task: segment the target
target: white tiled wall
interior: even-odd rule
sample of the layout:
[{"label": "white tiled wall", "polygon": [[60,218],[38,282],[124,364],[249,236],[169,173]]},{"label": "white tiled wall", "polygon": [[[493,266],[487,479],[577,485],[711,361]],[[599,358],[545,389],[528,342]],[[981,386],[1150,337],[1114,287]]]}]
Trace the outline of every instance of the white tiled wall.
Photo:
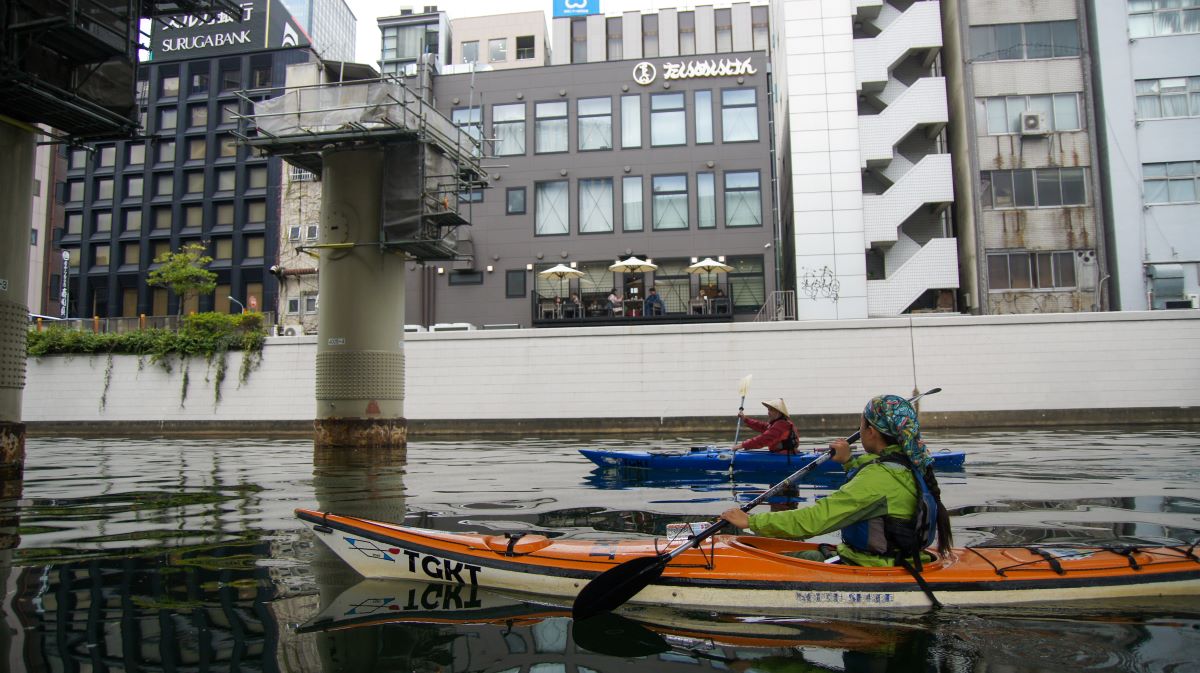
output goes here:
[{"label": "white tiled wall", "polygon": [[[941,386],[945,392],[922,403],[925,411],[973,411],[1200,406],[1200,311],[1004,316],[907,317],[863,320],[530,330],[412,335],[407,341],[406,416],[413,419],[499,419],[733,416],[739,380],[753,373],[750,401],[781,396],[803,414],[854,413],[871,395]],[[105,357],[49,357],[30,361],[24,404],[24,421],[309,420],[314,410],[315,337],[270,339],[261,365],[242,387],[236,382],[240,355],[232,354],[220,404],[214,401],[210,371],[201,360],[192,361],[187,399],[181,401],[182,373],[177,365],[170,374],[151,363],[140,369],[134,356],[116,356],[105,408],[99,407],[106,367]]]}]

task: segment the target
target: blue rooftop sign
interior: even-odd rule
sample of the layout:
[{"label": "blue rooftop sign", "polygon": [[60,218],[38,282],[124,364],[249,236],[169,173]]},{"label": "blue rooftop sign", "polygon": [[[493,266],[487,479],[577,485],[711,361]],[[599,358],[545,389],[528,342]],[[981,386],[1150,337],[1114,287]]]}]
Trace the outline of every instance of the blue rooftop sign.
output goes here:
[{"label": "blue rooftop sign", "polygon": [[573,17],[591,15],[600,13],[600,0],[553,0],[553,15],[555,18],[564,17]]}]

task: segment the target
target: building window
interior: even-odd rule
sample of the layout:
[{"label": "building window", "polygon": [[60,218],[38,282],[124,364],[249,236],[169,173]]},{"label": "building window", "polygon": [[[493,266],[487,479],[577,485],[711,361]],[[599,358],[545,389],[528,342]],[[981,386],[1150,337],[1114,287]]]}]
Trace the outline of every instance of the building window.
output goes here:
[{"label": "building window", "polygon": [[143,165],[145,161],[145,143],[130,143],[128,146],[127,165]]},{"label": "building window", "polygon": [[1137,38],[1200,32],[1200,8],[1194,0],[1129,0],[1129,30],[1131,38]]},{"label": "building window", "polygon": [[736,172],[726,172],[724,176],[725,210],[725,226],[730,227],[761,226],[763,223],[761,201],[760,175],[758,171],[738,171]]},{"label": "building window", "polygon": [[526,187],[516,187],[506,189],[506,214],[511,215],[526,214]]},{"label": "building window", "polygon": [[1197,196],[1200,192],[1197,187],[1197,178],[1200,173],[1200,162],[1185,161],[1181,162],[1157,163],[1143,164],[1144,203],[1148,204],[1191,203],[1198,201]]},{"label": "building window", "polygon": [[701,172],[696,174],[697,188],[697,228],[716,228],[716,212],[715,179],[714,174],[710,172]]},{"label": "building window", "polygon": [[988,253],[987,258],[989,291],[999,291],[1017,289],[1067,289],[1076,287],[1075,256],[1071,251],[1059,252],[1020,252]]},{"label": "building window", "polygon": [[205,186],[205,176],[203,171],[191,171],[185,174],[186,188],[186,194],[191,195],[203,195]]},{"label": "building window", "polygon": [[265,246],[264,236],[245,236],[243,239],[245,247],[245,258],[263,258]]},{"label": "building window", "polygon": [[526,36],[516,36],[516,60],[524,60],[536,58],[535,36],[530,35]]},{"label": "building window", "polygon": [[753,50],[767,50],[769,47],[769,5],[758,5],[751,8],[752,18],[752,46]]},{"label": "building window", "polygon": [[568,113],[567,102],[547,102],[535,104],[535,153],[551,153],[568,151],[568,124],[567,117]]},{"label": "building window", "polygon": [[652,177],[652,214],[653,230],[664,230],[687,229],[689,225],[688,210],[688,191],[686,175],[667,175]]},{"label": "building window", "polygon": [[481,189],[477,189],[472,187],[458,193],[458,200],[459,204],[468,203],[480,203],[484,201],[484,191]]},{"label": "building window", "polygon": [[175,161],[176,147],[175,141],[170,140],[165,141],[160,141],[157,145],[157,163],[171,163]]},{"label": "building window", "polygon": [[695,98],[694,102],[695,106],[694,112],[696,141],[697,144],[708,144],[713,142],[712,97],[711,91],[705,90],[698,90],[694,92]]},{"label": "building window", "polygon": [[524,270],[506,270],[506,298],[521,298],[527,296],[527,272]]},{"label": "building window", "polygon": [[91,250],[93,258],[92,263],[92,268],[102,268],[110,266],[110,245],[94,245]]},{"label": "building window", "polygon": [[219,169],[215,171],[216,181],[216,190],[222,192],[233,192],[236,187],[236,170],[232,168],[227,168],[223,169]]},{"label": "building window", "polygon": [[177,74],[165,74],[160,79],[160,97],[173,97],[178,96],[179,90],[179,78]]},{"label": "building window", "polygon": [[287,301],[287,307],[286,312],[290,315],[295,315],[299,314],[300,308],[300,298],[289,298]]},{"label": "building window", "polygon": [[199,138],[193,138],[188,140],[188,161],[204,161],[206,154],[206,138],[201,137]]},{"label": "building window", "polygon": [[731,256],[725,262],[735,269],[728,273],[728,278],[734,309],[739,311],[754,312],[760,309],[765,300],[765,270],[763,256],[751,256],[737,257]]},{"label": "building window", "polygon": [[81,235],[82,231],[83,217],[82,213],[68,213],[65,217],[65,233],[68,235]]},{"label": "building window", "polygon": [[643,181],[641,176],[630,176],[622,178],[622,199],[623,231],[642,231],[644,227],[643,222]]},{"label": "building window", "polygon": [[494,63],[507,61],[507,38],[489,39],[489,61]]},{"label": "building window", "polygon": [[142,198],[144,191],[144,179],[140,176],[129,176],[126,180],[124,195],[126,199]]},{"label": "building window", "polygon": [[84,199],[85,193],[85,183],[81,180],[74,181],[68,181],[66,189],[66,202],[80,202]]},{"label": "building window", "polygon": [[84,149],[72,149],[68,157],[68,167],[73,170],[82,169],[86,167],[89,156],[88,150]]},{"label": "building window", "polygon": [[206,104],[189,106],[189,128],[206,128],[208,121],[208,108]]},{"label": "building window", "polygon": [[623,60],[623,17],[617,17],[610,17],[606,19],[606,28],[607,60],[612,61]]},{"label": "building window", "polygon": [[190,91],[191,94],[199,94],[206,93],[209,89],[209,76],[207,72],[201,73],[193,73],[191,78]]},{"label": "building window", "polygon": [[114,195],[114,178],[101,178],[96,181],[96,191],[95,198],[98,200],[111,200]]},{"label": "building window", "polygon": [[1200,77],[1178,77],[1172,78],[1141,80],[1135,81],[1135,89],[1137,97],[1137,115],[1139,119],[1149,119],[1179,117],[1193,117],[1200,116]]},{"label": "building window", "polygon": [[301,233],[302,227],[298,225],[293,225],[288,227],[288,242],[297,242],[301,240]]},{"label": "building window", "polygon": [[601,98],[582,98],[577,100],[577,138],[580,151],[612,149],[612,114],[611,97]]},{"label": "building window", "polygon": [[586,18],[571,18],[570,23],[571,51],[571,63],[587,63],[587,35]]},{"label": "building window", "polygon": [[484,280],[482,272],[478,271],[461,270],[452,272],[448,278],[448,284],[452,286],[465,285],[482,285]]},{"label": "building window", "polygon": [[155,208],[153,212],[154,216],[153,225],[153,229],[157,231],[170,231],[172,223],[172,210],[169,206],[165,207]]},{"label": "building window", "polygon": [[36,247],[38,243],[38,230],[35,228],[30,228],[30,247]]},{"label": "building window", "polygon": [[643,53],[643,58],[653,58],[659,56],[658,19],[658,14],[650,14],[642,13],[642,31]]},{"label": "building window", "polygon": [[268,170],[266,166],[254,166],[247,169],[247,187],[250,189],[264,189],[267,187],[268,175]]},{"label": "building window", "polygon": [[154,175],[154,197],[169,197],[173,195],[174,191],[174,175],[171,173],[162,173]]},{"label": "building window", "polygon": [[270,65],[259,65],[251,68],[251,88],[256,89],[267,88],[271,86],[272,82],[272,69]]},{"label": "building window", "polygon": [[493,105],[492,110],[493,135],[495,139],[494,153],[498,156],[505,156],[524,155],[526,150],[526,129],[525,125],[526,107],[524,103]]},{"label": "building window", "polygon": [[479,61],[479,41],[467,41],[462,43],[462,59],[463,63],[474,63]]},{"label": "building window", "polygon": [[1051,207],[1081,205],[1086,205],[1086,172],[1084,168],[1041,168],[1036,169],[985,171],[981,174],[981,199],[983,209],[993,209]]},{"label": "building window", "polygon": [[233,254],[233,242],[231,238],[220,238],[213,241],[213,257],[217,260],[227,261],[232,260]]},{"label": "building window", "polygon": [[723,142],[746,142],[758,140],[758,115],[756,97],[756,91],[752,89],[729,89],[721,91],[722,105],[722,134]]},{"label": "building window", "polygon": [[305,232],[305,240],[314,241],[318,240],[319,234],[319,224],[310,224],[304,226]]},{"label": "building window", "polygon": [[623,148],[638,148],[642,147],[641,130],[641,95],[634,94],[621,96],[621,132]]},{"label": "building window", "polygon": [[220,74],[220,88],[221,92],[230,92],[235,91],[241,88],[241,79],[240,66],[222,67]]},{"label": "building window", "polygon": [[314,314],[318,312],[319,304],[319,293],[302,293],[302,309],[305,314]]},{"label": "building window", "polygon": [[260,200],[246,201],[246,225],[263,225],[266,221],[266,202]]},{"label": "building window", "polygon": [[732,43],[732,22],[731,9],[726,8],[722,9],[716,9],[714,13],[716,46],[717,52],[730,52],[733,50]]},{"label": "building window", "polygon": [[99,149],[97,153],[99,162],[98,166],[102,168],[110,168],[115,166],[116,148],[115,146],[106,146]]},{"label": "building window", "polygon": [[184,227],[198,229],[203,225],[203,208],[199,205],[190,205],[183,208],[184,222]]},{"label": "building window", "polygon": [[101,211],[95,213],[95,220],[93,233],[107,233],[112,231],[112,213],[109,211]]},{"label": "building window", "polygon": [[684,145],[687,141],[685,101],[685,95],[681,93],[671,93],[667,94],[651,94],[651,146],[663,146]]},{"label": "building window", "polygon": [[694,55],[696,51],[695,18],[695,11],[682,11],[677,14],[679,37],[679,51],[680,55]]},{"label": "building window", "polygon": [[1079,97],[1075,92],[1049,95],[995,97],[977,100],[977,118],[986,124],[986,128],[980,130],[992,135],[999,135],[1022,132],[1021,114],[1027,112],[1041,113],[1049,129],[1056,131],[1080,130]]},{"label": "building window", "polygon": [[541,182],[535,184],[535,235],[564,235],[569,233],[568,183],[565,179],[561,181]]},{"label": "building window", "polygon": [[1063,21],[975,26],[970,27],[971,61],[1023,60],[1068,57],[1078,57],[1081,53],[1077,21]]},{"label": "building window", "polygon": [[140,262],[140,246],[136,242],[123,245],[122,264],[128,266],[138,266]]},{"label": "building window", "polygon": [[174,108],[163,108],[159,110],[158,131],[170,131],[176,129],[177,125],[177,110]]},{"label": "building window", "polygon": [[231,103],[221,105],[221,117],[220,124],[225,125],[236,125],[239,121],[238,117],[239,111],[237,103]]},{"label": "building window", "polygon": [[139,209],[135,210],[124,211],[124,225],[123,230],[127,232],[135,232],[140,231],[142,222],[142,211]]},{"label": "building window", "polygon": [[237,156],[237,141],[235,137],[231,135],[226,134],[218,136],[217,140],[219,149],[218,157],[229,158]]},{"label": "building window", "polygon": [[231,203],[218,203],[215,209],[215,220],[214,225],[220,227],[232,227],[234,220],[234,205]]},{"label": "building window", "polygon": [[594,178],[592,179],[579,179],[578,184],[579,230],[580,234],[593,233],[609,233],[613,231],[613,178]]}]

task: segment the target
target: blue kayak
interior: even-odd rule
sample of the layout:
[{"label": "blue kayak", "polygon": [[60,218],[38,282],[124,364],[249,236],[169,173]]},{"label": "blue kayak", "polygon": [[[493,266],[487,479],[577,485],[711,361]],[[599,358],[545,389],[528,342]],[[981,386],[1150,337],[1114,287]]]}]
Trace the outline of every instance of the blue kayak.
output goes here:
[{"label": "blue kayak", "polygon": [[[770,453],[765,451],[749,450],[736,452],[736,457],[730,449],[711,446],[693,447],[688,451],[621,451],[594,449],[580,449],[580,453],[601,467],[624,468],[638,468],[652,470],[729,471],[731,460],[735,472],[764,472],[788,474],[799,469],[818,457],[821,452],[808,452],[791,455]],[[935,470],[961,470],[965,459],[964,452],[943,450],[933,453]],[[841,471],[841,466],[831,460],[817,466],[816,471]]]}]

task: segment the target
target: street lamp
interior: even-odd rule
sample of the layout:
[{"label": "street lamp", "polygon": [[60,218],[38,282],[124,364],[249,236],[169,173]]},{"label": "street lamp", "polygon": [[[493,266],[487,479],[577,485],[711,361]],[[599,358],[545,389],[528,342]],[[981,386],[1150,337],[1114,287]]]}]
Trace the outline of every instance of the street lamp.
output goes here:
[{"label": "street lamp", "polygon": [[242,314],[246,313],[245,306],[240,301],[236,299],[232,296],[228,296],[227,298],[232,301],[236,303],[240,308]]}]

